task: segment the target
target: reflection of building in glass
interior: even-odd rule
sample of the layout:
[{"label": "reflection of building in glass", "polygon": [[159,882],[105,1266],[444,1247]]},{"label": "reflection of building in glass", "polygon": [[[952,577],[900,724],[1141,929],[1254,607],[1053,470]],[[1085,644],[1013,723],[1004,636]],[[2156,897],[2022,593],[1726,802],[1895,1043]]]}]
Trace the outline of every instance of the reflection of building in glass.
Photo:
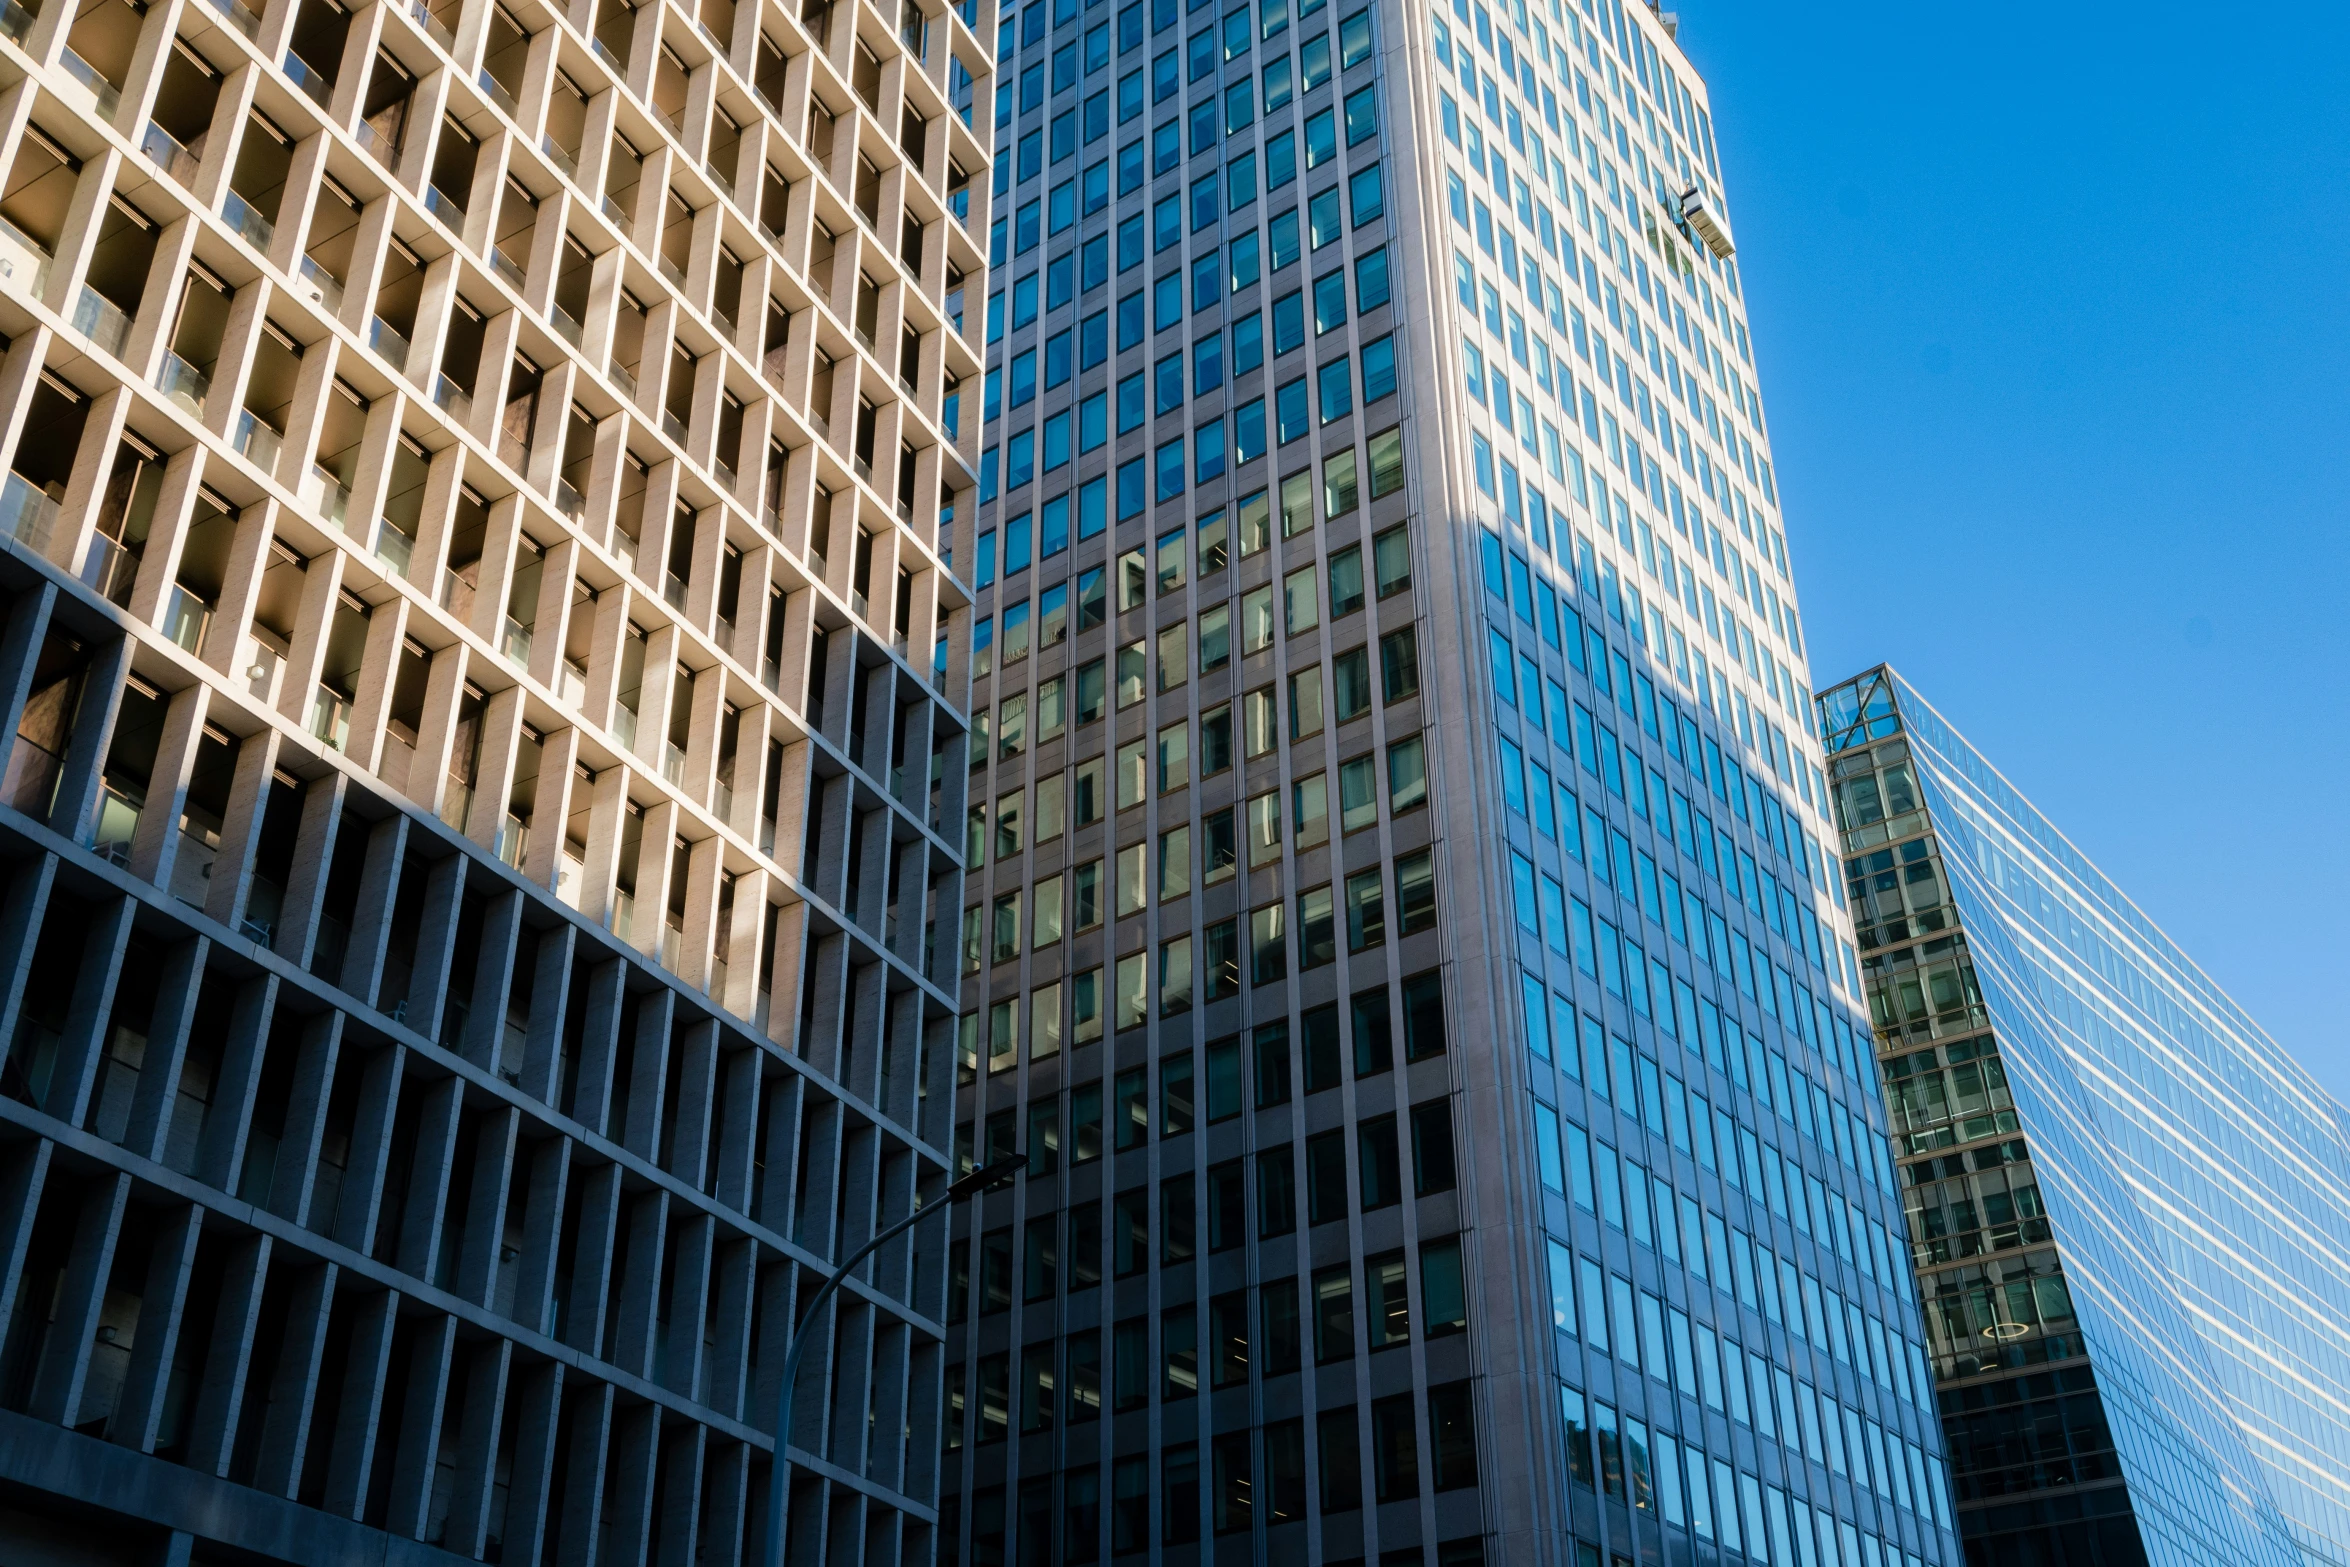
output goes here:
[{"label": "reflection of building in glass", "polygon": [[2342,1109],[1891,669],[1880,667],[1819,697],[1856,925],[1970,1563],[2350,1562],[2350,1146]]},{"label": "reflection of building in glass", "polygon": [[1026,1149],[1030,1175],[955,1217],[942,1530],[971,1564],[1249,1561],[1570,1567],[1614,1561],[1955,1564],[1958,1551],[1854,962],[1823,846],[1831,833],[1789,564],[1703,84],[1652,6],[1035,0],[1004,13],[979,503],[954,548],[976,588],[958,1129],[963,1161]]}]

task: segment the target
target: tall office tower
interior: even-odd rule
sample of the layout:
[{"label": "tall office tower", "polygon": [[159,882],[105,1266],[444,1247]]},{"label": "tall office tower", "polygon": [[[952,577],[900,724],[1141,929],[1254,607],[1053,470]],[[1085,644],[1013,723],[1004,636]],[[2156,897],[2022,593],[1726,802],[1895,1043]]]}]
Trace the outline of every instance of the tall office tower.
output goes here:
[{"label": "tall office tower", "polygon": [[1892,669],[1881,665],[1820,697],[1854,913],[1970,1564],[2350,1563],[2350,1127],[2340,1106]]},{"label": "tall office tower", "polygon": [[980,504],[955,555],[976,585],[959,1157],[1027,1151],[1028,1179],[955,1218],[943,1540],[968,1563],[1306,1561],[1403,1567],[1715,1560],[1906,1567],[1958,1557],[1854,961],[1822,848],[1829,822],[1791,583],[1704,91],[1663,17],[1613,0],[1359,4],[1357,0],[1034,0],[1002,21]]},{"label": "tall office tower", "polygon": [[[335,0],[12,0],[0,5],[0,878],[0,1537],[46,1561],[731,1563],[759,1556],[770,1520],[779,1371],[794,1320],[837,1258],[945,1181],[950,1119],[968,592],[941,551],[976,496],[977,436],[955,393],[980,373],[972,180],[984,190],[990,17],[914,5],[419,0],[347,10]],[[792,1561],[928,1561],[939,1465],[945,1227],[937,1218],[892,1248],[813,1325],[789,1438]]]}]

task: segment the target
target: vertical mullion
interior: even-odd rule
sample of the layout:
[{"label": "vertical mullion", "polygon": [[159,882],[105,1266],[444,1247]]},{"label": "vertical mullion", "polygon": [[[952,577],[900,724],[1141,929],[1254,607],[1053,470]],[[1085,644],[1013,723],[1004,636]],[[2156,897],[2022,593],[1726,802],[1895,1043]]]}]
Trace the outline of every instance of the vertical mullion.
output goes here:
[{"label": "vertical mullion", "polygon": [[35,1417],[69,1427],[78,1424],[78,1406],[87,1377],[101,1307],[112,1270],[113,1256],[130,1190],[131,1177],[125,1173],[100,1174],[89,1182],[80,1201],[66,1267],[51,1309],[50,1347],[37,1371],[29,1413]]},{"label": "vertical mullion", "polygon": [[281,1144],[268,1201],[270,1208],[300,1226],[306,1226],[330,1098],[337,1073],[345,1013],[331,1009],[301,1024],[292,1087]]},{"label": "vertical mullion", "polygon": [[136,1156],[152,1160],[161,1159],[170,1116],[176,1102],[190,1032],[205,976],[212,942],[200,935],[168,946],[163,956],[140,1079],[134,1094],[123,1146]]},{"label": "vertical mullion", "polygon": [[138,1331],[112,1426],[111,1439],[135,1452],[150,1453],[156,1444],[205,1216],[204,1208],[186,1203],[157,1225],[153,1251],[144,1277]]},{"label": "vertical mullion", "polygon": [[253,1484],[272,1495],[291,1497],[299,1484],[308,1443],[314,1439],[315,1402],[319,1390],[323,1358],[340,1269],[331,1261],[300,1265],[290,1256],[286,1262],[299,1267],[264,1414],[265,1421]]},{"label": "vertical mullion", "polygon": [[404,1401],[398,1428],[399,1450],[387,1456],[392,1465],[387,1527],[397,1534],[416,1539],[422,1535],[431,1498],[455,1342],[455,1318],[434,1312],[430,1321],[416,1331],[406,1387],[386,1391]]},{"label": "vertical mullion", "polygon": [[359,1518],[365,1506],[382,1430],[381,1417],[400,1296],[385,1288],[363,1299],[356,1311],[336,1429],[333,1433],[324,1504],[327,1510],[345,1518]]},{"label": "vertical mullion", "polygon": [[255,1233],[234,1246],[223,1273],[218,1309],[213,1320],[213,1342],[206,1354],[188,1442],[188,1466],[208,1475],[223,1476],[227,1473],[272,1251],[271,1237]]},{"label": "vertical mullion", "polygon": [[124,894],[104,902],[92,913],[62,1034],[57,1046],[56,1065],[44,1109],[59,1120],[80,1126],[97,1076],[107,1027],[138,902]]},{"label": "vertical mullion", "polygon": [[491,1504],[502,1424],[510,1415],[513,1341],[499,1336],[471,1347],[462,1362],[465,1381],[456,1450],[452,1460],[454,1484],[444,1548],[468,1558],[482,1549]]},{"label": "vertical mullion", "polygon": [[225,1193],[233,1190],[240,1169],[279,983],[275,975],[262,973],[241,984],[232,1006],[226,1039],[197,1158],[196,1179]]}]

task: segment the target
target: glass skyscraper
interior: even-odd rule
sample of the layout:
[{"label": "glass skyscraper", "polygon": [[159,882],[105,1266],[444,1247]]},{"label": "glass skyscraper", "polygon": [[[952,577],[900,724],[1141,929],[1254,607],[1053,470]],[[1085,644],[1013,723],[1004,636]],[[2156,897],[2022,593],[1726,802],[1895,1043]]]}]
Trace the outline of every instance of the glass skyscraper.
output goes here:
[{"label": "glass skyscraper", "polygon": [[1880,666],[1819,698],[1855,918],[1970,1563],[2350,1562],[2350,1149],[2343,1109],[1895,672]]},{"label": "glass skyscraper", "polygon": [[962,1162],[1025,1148],[1030,1175],[955,1218],[940,1540],[971,1564],[1292,1560],[1405,1567],[1653,1561],[1855,1567],[1956,1563],[1958,1547],[1849,925],[1838,898],[1803,645],[1710,110],[1669,16],[1607,0],[1357,4],[1357,0],[1035,0],[1000,17],[979,501],[952,554],[975,588],[957,1138]]}]

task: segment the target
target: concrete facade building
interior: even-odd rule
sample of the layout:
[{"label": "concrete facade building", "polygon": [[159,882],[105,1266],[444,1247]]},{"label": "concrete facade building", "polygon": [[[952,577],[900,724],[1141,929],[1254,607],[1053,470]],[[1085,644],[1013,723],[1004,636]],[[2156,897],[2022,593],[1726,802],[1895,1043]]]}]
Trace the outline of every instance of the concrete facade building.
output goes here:
[{"label": "concrete facade building", "polygon": [[[776,1376],[792,1320],[837,1257],[944,1184],[949,1144],[968,598],[941,550],[975,503],[978,320],[992,15],[917,5],[333,0],[6,1],[0,19],[0,1204],[0,1538],[37,1561],[731,1563],[758,1556],[774,1510]],[[944,1223],[887,1248],[825,1316],[799,1378],[785,1519],[794,1562],[929,1562],[939,1469]]]},{"label": "concrete facade building", "polygon": [[1665,16],[1616,1],[1036,0],[1002,17],[979,506],[954,548],[976,588],[957,1158],[1027,1150],[1029,1178],[954,1218],[942,1558],[977,1564],[1306,1561],[1403,1567],[1675,1561],[1910,1567],[1959,1555],[1822,774],[1792,580],[1706,91]]},{"label": "concrete facade building", "polygon": [[1820,696],[1850,888],[1969,1563],[1977,1566],[2237,1562],[2331,1564],[2350,1560],[2350,1225],[2350,1127],[2337,1103],[1895,671],[1882,665]]}]

